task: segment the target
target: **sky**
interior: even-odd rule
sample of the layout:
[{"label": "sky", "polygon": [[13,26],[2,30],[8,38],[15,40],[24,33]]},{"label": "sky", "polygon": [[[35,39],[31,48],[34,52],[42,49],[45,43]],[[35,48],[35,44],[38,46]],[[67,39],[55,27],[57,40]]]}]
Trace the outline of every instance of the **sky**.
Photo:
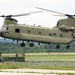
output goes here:
[{"label": "sky", "polygon": [[[50,10],[51,10],[62,13],[67,14],[75,14],[75,0],[0,0],[0,15],[10,15],[19,14],[31,12],[38,11],[42,11],[39,9],[34,8],[36,7],[44,8]],[[53,16],[56,15],[60,15],[58,14],[46,11],[42,12],[33,14],[27,16],[15,17],[15,19],[17,19],[19,24],[25,24],[34,25],[35,23],[36,26],[41,25],[43,27],[50,27],[50,28],[54,27],[57,23],[58,20],[63,18],[67,18],[66,17],[60,16]],[[4,18],[0,18],[0,28],[3,24],[3,22]]]}]

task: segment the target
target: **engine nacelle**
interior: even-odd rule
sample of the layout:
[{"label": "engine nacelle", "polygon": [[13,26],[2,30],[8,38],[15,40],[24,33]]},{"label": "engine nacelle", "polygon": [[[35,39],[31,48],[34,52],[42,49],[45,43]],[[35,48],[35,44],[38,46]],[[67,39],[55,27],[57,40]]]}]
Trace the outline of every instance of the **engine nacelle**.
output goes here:
[{"label": "engine nacelle", "polygon": [[70,27],[63,25],[60,27],[60,30],[65,31],[74,31],[74,27]]}]

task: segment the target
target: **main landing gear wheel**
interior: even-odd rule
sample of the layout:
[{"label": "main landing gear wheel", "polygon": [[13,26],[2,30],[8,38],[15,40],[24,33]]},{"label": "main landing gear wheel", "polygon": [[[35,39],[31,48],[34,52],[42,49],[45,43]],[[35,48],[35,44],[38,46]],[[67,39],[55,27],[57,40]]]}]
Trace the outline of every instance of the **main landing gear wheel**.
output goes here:
[{"label": "main landing gear wheel", "polygon": [[21,47],[24,47],[25,45],[25,43],[21,43]]},{"label": "main landing gear wheel", "polygon": [[68,45],[67,44],[66,49],[69,49],[70,47],[70,45]]},{"label": "main landing gear wheel", "polygon": [[58,49],[61,47],[57,44],[56,47]]},{"label": "main landing gear wheel", "polygon": [[29,45],[30,47],[34,47],[34,43],[30,43]]}]

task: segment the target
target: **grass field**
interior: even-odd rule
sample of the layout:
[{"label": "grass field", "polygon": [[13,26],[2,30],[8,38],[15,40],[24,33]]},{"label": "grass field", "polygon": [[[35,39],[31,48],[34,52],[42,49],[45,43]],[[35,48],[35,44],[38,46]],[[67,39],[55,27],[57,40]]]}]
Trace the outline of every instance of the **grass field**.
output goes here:
[{"label": "grass field", "polygon": [[26,61],[75,61],[75,54],[73,53],[49,53],[51,54],[47,53],[36,53],[38,54],[34,53],[32,54],[26,54]]},{"label": "grass field", "polygon": [[[75,61],[75,53],[26,53],[25,56],[25,60],[28,61]],[[3,54],[3,57],[7,57],[5,56],[10,57],[15,57],[15,54]],[[21,54],[18,55],[21,56]]]},{"label": "grass field", "polygon": [[[42,69],[51,69],[66,70],[75,70],[75,53],[27,53],[26,52],[25,57],[26,62],[1,62],[0,64],[0,68],[27,68]],[[12,57],[16,55],[14,54],[4,54],[2,55],[3,57],[7,56],[8,57]],[[18,55],[21,56],[21,54]]]}]

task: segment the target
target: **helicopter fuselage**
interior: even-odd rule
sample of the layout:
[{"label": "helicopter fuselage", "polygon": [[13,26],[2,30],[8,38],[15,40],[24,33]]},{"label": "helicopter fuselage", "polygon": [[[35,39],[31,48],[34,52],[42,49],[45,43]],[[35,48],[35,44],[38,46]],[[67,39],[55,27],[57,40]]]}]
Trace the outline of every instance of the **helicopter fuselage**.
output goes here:
[{"label": "helicopter fuselage", "polygon": [[28,41],[32,41],[45,43],[49,43],[50,45],[50,43],[55,44],[68,44],[74,41],[73,34],[73,32],[71,31],[63,31],[58,28],[49,28],[37,26],[25,25],[13,24],[9,24],[5,27],[7,28],[1,32],[0,35],[1,37],[6,38],[12,39],[15,40],[16,39],[17,40]]}]

